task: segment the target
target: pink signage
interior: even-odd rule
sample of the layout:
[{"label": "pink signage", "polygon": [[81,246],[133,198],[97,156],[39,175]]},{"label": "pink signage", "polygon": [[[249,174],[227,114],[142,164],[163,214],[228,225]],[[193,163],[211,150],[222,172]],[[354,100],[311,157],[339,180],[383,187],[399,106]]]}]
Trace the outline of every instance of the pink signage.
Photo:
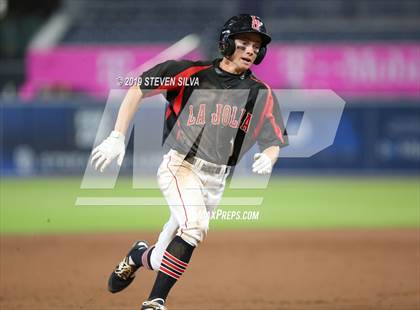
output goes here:
[{"label": "pink signage", "polygon": [[269,47],[266,59],[258,66],[254,67],[254,73],[274,88],[316,88],[331,89],[339,93],[363,96],[374,95],[420,96],[420,44],[416,43],[376,44],[355,43],[351,44],[319,44],[287,45],[274,44]]},{"label": "pink signage", "polygon": [[[262,64],[253,67],[254,73],[273,88],[313,88],[332,89],[340,95],[375,96],[401,96],[420,97],[420,43],[390,43],[302,44],[273,44],[269,46],[267,55]],[[166,45],[146,45],[144,46],[64,46],[45,51],[30,51],[27,56],[27,80],[21,91],[22,98],[31,98],[42,90],[80,91],[104,99],[111,88],[119,88],[118,79],[127,77],[128,73],[140,65],[145,63],[157,55],[167,47]],[[200,59],[201,55],[196,51],[181,58]]]},{"label": "pink signage", "polygon": [[[28,52],[26,62],[26,75],[27,79],[21,90],[21,96],[25,99],[32,99],[39,91],[77,91],[86,93],[99,98],[106,98],[110,89],[121,87],[120,83],[121,79],[125,80],[127,78],[133,80],[136,76],[127,76],[134,73],[132,71],[144,63],[150,60],[166,49],[169,45],[150,45],[140,46],[61,46],[47,50],[33,50]],[[184,56],[187,59],[201,59],[201,54],[196,51],[194,51]],[[168,60],[163,58],[161,61]]]}]

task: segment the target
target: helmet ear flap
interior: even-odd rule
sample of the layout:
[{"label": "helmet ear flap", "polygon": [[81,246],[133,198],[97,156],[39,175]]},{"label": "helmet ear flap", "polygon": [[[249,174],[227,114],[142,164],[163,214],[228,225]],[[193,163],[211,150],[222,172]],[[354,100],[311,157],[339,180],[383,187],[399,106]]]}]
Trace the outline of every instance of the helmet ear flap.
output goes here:
[{"label": "helmet ear flap", "polygon": [[233,39],[229,37],[224,37],[223,40],[219,42],[219,49],[222,55],[225,56],[232,56],[235,51],[235,43]]},{"label": "helmet ear flap", "polygon": [[264,47],[261,47],[254,62],[254,64],[258,65],[259,64],[261,63],[264,58],[266,54],[267,50],[266,46],[262,46]]}]

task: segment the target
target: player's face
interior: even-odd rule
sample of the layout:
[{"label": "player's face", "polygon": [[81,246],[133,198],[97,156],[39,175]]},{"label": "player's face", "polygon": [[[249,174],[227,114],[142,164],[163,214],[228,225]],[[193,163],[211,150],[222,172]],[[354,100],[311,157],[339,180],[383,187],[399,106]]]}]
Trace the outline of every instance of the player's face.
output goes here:
[{"label": "player's face", "polygon": [[230,60],[236,65],[239,70],[243,72],[250,68],[253,63],[254,62],[261,47],[261,38],[259,34],[253,33],[246,33],[242,34],[236,35],[234,40],[236,48],[234,54],[232,55]]}]

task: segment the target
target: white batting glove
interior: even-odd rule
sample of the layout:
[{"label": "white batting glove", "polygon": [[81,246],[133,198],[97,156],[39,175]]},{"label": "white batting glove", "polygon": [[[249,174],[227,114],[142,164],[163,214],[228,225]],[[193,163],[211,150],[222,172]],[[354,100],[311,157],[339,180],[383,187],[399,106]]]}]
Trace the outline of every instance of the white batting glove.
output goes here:
[{"label": "white batting glove", "polygon": [[254,162],[252,166],[252,170],[254,173],[261,174],[267,174],[271,173],[272,169],[272,162],[271,160],[266,154],[262,153],[256,153],[254,156]]},{"label": "white batting glove", "polygon": [[94,168],[103,172],[108,165],[117,157],[117,165],[121,166],[125,153],[125,136],[121,133],[116,131],[112,131],[108,138],[107,138],[99,145],[92,151],[92,156],[91,163]]}]

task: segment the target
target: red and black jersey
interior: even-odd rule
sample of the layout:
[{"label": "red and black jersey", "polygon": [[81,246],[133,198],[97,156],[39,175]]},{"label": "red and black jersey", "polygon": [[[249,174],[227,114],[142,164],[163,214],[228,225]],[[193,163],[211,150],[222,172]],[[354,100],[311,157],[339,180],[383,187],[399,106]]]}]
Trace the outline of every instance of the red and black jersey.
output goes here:
[{"label": "red and black jersey", "polygon": [[257,142],[261,150],[271,146],[285,146],[288,142],[278,102],[268,85],[255,77],[250,70],[240,75],[232,74],[222,70],[219,66],[220,58],[213,61],[169,61],[159,64],[142,74],[140,87],[144,96],[149,96],[159,93],[164,93],[168,102],[165,113],[165,122],[163,136],[163,144],[184,154],[193,155],[217,164],[235,165],[245,153]]}]

